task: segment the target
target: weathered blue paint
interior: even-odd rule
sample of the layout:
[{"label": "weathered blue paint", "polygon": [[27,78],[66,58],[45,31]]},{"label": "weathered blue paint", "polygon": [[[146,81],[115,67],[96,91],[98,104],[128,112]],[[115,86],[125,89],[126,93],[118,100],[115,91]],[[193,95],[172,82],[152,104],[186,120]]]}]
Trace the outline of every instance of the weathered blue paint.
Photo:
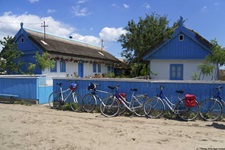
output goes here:
[{"label": "weathered blue paint", "polygon": [[[20,78],[14,78],[0,77],[0,94],[12,94],[17,95],[21,98],[25,98],[30,99],[39,100],[39,104],[48,103],[48,98],[51,92],[55,91],[59,91],[59,86],[55,83],[63,83],[61,88],[65,89],[69,88],[70,84],[69,80],[74,81],[79,85],[76,91],[78,93],[83,97],[86,94],[91,92],[87,90],[87,88],[90,82],[99,84],[98,89],[101,90],[111,92],[107,86],[114,86],[119,84],[119,92],[127,93],[126,94],[129,101],[132,93],[131,88],[138,88],[137,94],[146,94],[150,97],[156,96],[159,92],[159,86],[161,85],[165,87],[164,92],[172,102],[175,102],[177,95],[176,90],[184,90],[184,94],[193,94],[197,96],[198,103],[205,99],[211,97],[213,93],[215,88],[219,86],[223,86],[224,87],[221,92],[221,97],[225,100],[225,82],[201,81],[157,81],[147,80],[125,79],[92,79],[70,78],[72,79],[66,78],[53,78],[53,86],[48,86],[40,85],[39,78],[32,77]],[[104,94],[99,94],[100,98],[104,98],[108,95]]]},{"label": "weathered blue paint", "polygon": [[[23,52],[23,55],[20,57],[23,63],[24,63],[21,67],[21,71],[24,72],[28,72],[27,67],[28,69],[29,63],[37,64],[36,63],[35,55],[37,51],[40,54],[42,54],[43,50],[39,47],[32,41],[28,38],[28,34],[24,29],[22,25],[21,24],[21,28],[17,33],[14,38],[14,41],[17,45],[19,51]],[[34,71],[34,74],[41,74],[42,72],[42,70],[37,67],[36,67]]]},{"label": "weathered blue paint", "polygon": [[38,90],[37,86],[38,80],[37,78],[9,78],[5,77],[7,78],[0,78],[0,93],[3,94],[14,94],[19,96],[19,98],[36,99],[34,100],[38,99],[38,96],[36,91]]},{"label": "weathered blue paint", "polygon": [[43,104],[48,103],[48,99],[51,92],[52,94],[53,88],[52,86],[39,86],[38,91],[38,95],[39,95],[38,99],[39,99],[38,103],[41,104]]},{"label": "weathered blue paint", "polygon": [[[145,60],[158,59],[192,59],[190,60],[197,59],[205,59],[205,58],[207,55],[212,53],[212,51],[207,47],[198,41],[197,36],[197,34],[194,34],[194,32],[190,30],[183,26],[183,19],[181,16],[179,28],[177,27],[171,38],[167,40],[159,46],[156,48],[152,50],[146,55],[142,58]],[[180,35],[181,35],[185,38],[182,40],[180,40]]]}]

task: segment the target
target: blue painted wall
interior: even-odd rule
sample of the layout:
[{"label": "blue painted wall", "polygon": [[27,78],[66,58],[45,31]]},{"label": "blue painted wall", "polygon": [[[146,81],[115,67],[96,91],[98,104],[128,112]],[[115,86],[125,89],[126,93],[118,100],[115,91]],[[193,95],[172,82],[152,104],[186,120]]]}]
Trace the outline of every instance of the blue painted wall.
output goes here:
[{"label": "blue painted wall", "polygon": [[[28,69],[29,63],[37,64],[36,63],[36,61],[35,56],[36,52],[42,53],[42,50],[33,42],[28,38],[28,34],[24,28],[21,28],[17,33],[14,38],[14,41],[17,45],[19,51],[23,52],[23,55],[21,57],[23,64],[21,67],[21,71],[24,72],[28,72],[27,67]],[[42,72],[42,70],[37,67],[36,68],[33,74],[41,74]]]},{"label": "blue painted wall", "polygon": [[[138,88],[138,90],[137,94],[148,94],[149,97],[152,97],[158,94],[159,90],[159,86],[161,85],[165,87],[164,92],[168,97],[174,101],[176,100],[177,96],[176,90],[184,90],[184,94],[194,94],[196,95],[199,102],[207,98],[212,96],[213,89],[221,85],[224,86],[224,88],[221,92],[221,97],[225,99],[225,87],[225,82],[211,82],[197,81],[199,82],[193,81],[186,82],[184,81],[160,81],[142,80],[138,80],[132,79],[134,80],[126,79],[74,79],[74,81],[78,83],[78,87],[77,92],[82,96],[90,92],[87,88],[90,82],[92,82],[97,83],[101,85],[98,89],[100,90],[111,91],[106,87],[109,86],[115,86],[116,84],[120,84],[119,91],[127,94],[127,98],[130,98],[132,93],[131,88]],[[63,83],[62,87],[65,89],[69,87],[69,82],[66,81],[69,79],[54,79],[53,82],[53,90],[55,91],[59,91],[59,88],[56,83]],[[101,97],[104,97],[104,94],[100,94]]]},{"label": "blue painted wall", "polygon": [[[215,88],[219,86],[223,86],[224,87],[221,92],[221,97],[225,99],[225,82],[216,81],[218,82],[190,81],[187,82],[183,81],[155,81],[147,80],[125,79],[82,79],[76,78],[72,79],[60,78],[53,78],[53,86],[40,85],[40,77],[24,77],[18,78],[20,77],[14,78],[5,76],[5,77],[0,76],[0,94],[12,94],[19,95],[20,98],[24,98],[38,100],[40,104],[48,103],[48,98],[51,92],[55,91],[59,91],[59,87],[58,87],[57,83],[62,83],[63,90],[69,88],[70,84],[69,80],[75,81],[78,85],[77,93],[79,93],[82,97],[86,94],[91,92],[86,89],[91,81],[92,82],[99,84],[98,89],[103,90],[110,92],[107,86],[114,86],[118,84],[120,85],[119,90],[121,92],[126,93],[128,99],[130,98],[132,93],[131,88],[138,88],[137,94],[146,94],[150,97],[157,95],[159,91],[159,86],[161,85],[165,87],[164,92],[172,102],[175,102],[177,95],[176,90],[183,90],[187,93],[196,95],[199,102],[207,98],[211,97],[213,93]],[[106,94],[99,94],[99,96],[103,98],[107,96]]]},{"label": "blue painted wall", "polygon": [[39,105],[40,104],[43,104],[48,102],[48,98],[50,94],[53,90],[52,86],[44,85],[40,84],[39,79],[41,78],[37,77],[10,77],[4,76],[6,77],[0,76],[0,94],[10,94],[17,95],[20,97],[18,98],[33,100],[38,100]]},{"label": "blue painted wall", "polygon": [[38,99],[38,78],[21,78],[3,77],[5,78],[0,77],[0,94],[12,94],[17,95],[21,98],[34,99]]},{"label": "blue painted wall", "polygon": [[184,40],[182,41],[179,40],[179,34],[169,41],[169,42],[159,49],[154,53],[153,53],[149,59],[205,59],[205,58],[209,53],[209,52],[205,50],[202,46],[198,44],[192,39],[186,35],[181,33],[184,37]]}]

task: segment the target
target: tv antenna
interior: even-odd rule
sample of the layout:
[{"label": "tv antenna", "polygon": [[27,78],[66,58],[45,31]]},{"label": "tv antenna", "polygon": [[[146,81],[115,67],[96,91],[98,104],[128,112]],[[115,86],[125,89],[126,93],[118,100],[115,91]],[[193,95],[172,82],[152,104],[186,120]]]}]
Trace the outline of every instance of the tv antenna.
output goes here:
[{"label": "tv antenna", "polygon": [[46,27],[47,27],[49,26],[45,24],[45,20],[43,24],[41,24],[41,27],[45,28],[44,29],[44,41],[45,39]]}]

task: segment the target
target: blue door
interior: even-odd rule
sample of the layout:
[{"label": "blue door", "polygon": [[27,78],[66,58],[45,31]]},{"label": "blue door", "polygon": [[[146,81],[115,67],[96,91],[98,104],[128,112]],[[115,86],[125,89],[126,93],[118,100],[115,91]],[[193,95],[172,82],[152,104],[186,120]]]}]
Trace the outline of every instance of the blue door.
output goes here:
[{"label": "blue door", "polygon": [[78,63],[78,76],[82,78],[83,78],[83,63]]},{"label": "blue door", "polygon": [[170,80],[183,80],[183,64],[170,64]]}]

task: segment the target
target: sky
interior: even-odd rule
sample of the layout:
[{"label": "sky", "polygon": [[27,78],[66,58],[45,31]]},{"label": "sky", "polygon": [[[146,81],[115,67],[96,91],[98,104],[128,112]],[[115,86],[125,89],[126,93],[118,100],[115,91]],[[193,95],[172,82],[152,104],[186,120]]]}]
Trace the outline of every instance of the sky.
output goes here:
[{"label": "sky", "polygon": [[[7,36],[14,36],[19,31],[21,22],[23,22],[25,28],[43,32],[44,28],[42,27],[44,22],[49,27],[46,27],[46,33],[66,38],[72,36],[74,40],[87,43],[101,47],[102,46],[110,53],[116,57],[121,57],[122,48],[121,43],[117,42],[117,40],[121,34],[125,34],[126,32],[125,28],[130,20],[134,20],[137,24],[141,16],[144,19],[146,15],[150,15],[155,13],[161,16],[167,16],[167,19],[170,21],[169,26],[171,27],[173,23],[177,21],[182,16],[185,21],[184,24],[187,28],[192,29],[209,41],[216,39],[220,46],[225,47],[225,0],[144,0],[0,0],[0,40]],[[2,48],[0,45],[0,52]]]}]

